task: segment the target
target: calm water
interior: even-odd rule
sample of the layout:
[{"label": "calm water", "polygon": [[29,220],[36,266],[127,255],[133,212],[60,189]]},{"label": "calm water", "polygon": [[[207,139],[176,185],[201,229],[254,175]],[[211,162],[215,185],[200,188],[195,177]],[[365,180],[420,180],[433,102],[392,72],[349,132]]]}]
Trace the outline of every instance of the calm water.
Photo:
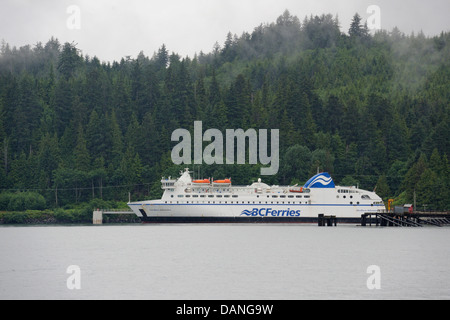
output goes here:
[{"label": "calm water", "polygon": [[[450,299],[450,228],[385,228],[346,226],[320,228],[314,225],[226,225],[156,225],[13,227],[0,227],[0,299],[264,299]],[[369,290],[367,286],[369,275],[366,268],[376,264],[380,269],[380,290]],[[72,265],[79,266],[81,289],[68,290],[67,279],[72,276],[66,269]]]}]

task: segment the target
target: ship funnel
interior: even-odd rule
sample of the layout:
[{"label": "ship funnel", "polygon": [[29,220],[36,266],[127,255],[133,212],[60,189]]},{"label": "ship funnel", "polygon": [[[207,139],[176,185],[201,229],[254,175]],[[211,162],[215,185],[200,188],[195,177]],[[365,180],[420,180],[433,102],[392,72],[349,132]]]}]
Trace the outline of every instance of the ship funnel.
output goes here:
[{"label": "ship funnel", "polygon": [[329,174],[327,173],[319,173],[307,181],[305,185],[304,184],[304,188],[335,188],[335,185],[333,180]]}]

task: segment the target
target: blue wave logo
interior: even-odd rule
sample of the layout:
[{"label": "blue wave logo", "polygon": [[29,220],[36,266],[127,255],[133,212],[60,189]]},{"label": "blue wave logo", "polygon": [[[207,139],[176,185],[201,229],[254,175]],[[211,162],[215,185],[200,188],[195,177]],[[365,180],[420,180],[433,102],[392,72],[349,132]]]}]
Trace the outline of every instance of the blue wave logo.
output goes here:
[{"label": "blue wave logo", "polygon": [[331,183],[332,182],[332,178],[331,177],[329,178],[328,179],[322,176],[318,177],[311,182],[311,185],[315,185],[313,184],[318,183],[324,186],[325,186]]},{"label": "blue wave logo", "polygon": [[316,175],[307,181],[305,185],[304,184],[304,188],[335,188],[335,185],[332,178],[331,177],[328,173],[321,173],[317,175]]},{"label": "blue wave logo", "polygon": [[242,211],[241,215],[252,216],[252,211],[247,210],[243,210],[245,211]]}]

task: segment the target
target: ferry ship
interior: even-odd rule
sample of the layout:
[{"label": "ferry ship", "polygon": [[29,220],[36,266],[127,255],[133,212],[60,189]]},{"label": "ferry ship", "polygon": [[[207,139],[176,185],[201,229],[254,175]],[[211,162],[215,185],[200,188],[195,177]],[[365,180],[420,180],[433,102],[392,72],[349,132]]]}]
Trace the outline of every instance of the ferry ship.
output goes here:
[{"label": "ferry ship", "polygon": [[384,202],[376,193],[354,187],[336,186],[331,176],[327,173],[319,173],[311,178],[302,186],[270,186],[259,180],[247,186],[233,186],[231,179],[215,180],[207,179],[193,180],[187,167],[178,179],[162,178],[161,182],[164,192],[161,199],[127,203],[128,205],[143,222],[154,223],[212,223],[216,222],[235,223],[310,223],[317,222],[319,215],[335,216],[339,223],[347,223],[359,222],[363,213],[374,213],[385,210]]}]

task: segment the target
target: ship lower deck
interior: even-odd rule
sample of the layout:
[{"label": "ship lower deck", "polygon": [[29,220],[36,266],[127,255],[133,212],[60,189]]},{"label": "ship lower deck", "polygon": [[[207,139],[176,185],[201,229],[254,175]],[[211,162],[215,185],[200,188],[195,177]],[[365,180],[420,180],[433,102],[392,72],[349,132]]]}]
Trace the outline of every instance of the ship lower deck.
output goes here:
[{"label": "ship lower deck", "polygon": [[[154,216],[152,217],[141,217],[142,223],[184,223],[188,224],[195,223],[239,223],[243,224],[258,223],[272,223],[301,224],[317,224],[319,221],[319,217],[239,217],[217,217],[207,216],[203,217],[183,216]],[[360,223],[361,218],[335,218],[337,223]]]}]

